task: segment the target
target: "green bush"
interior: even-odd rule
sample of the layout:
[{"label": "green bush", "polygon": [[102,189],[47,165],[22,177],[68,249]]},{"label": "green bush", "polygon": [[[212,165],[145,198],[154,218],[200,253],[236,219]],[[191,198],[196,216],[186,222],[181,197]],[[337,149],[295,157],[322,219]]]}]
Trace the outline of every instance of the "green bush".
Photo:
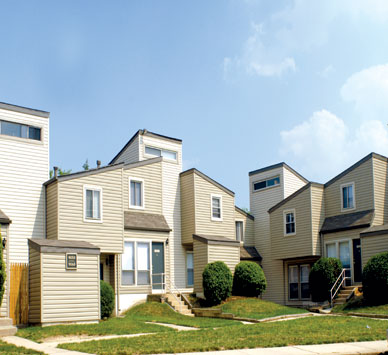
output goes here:
[{"label": "green bush", "polygon": [[309,281],[310,291],[312,296],[312,300],[316,302],[320,302],[330,300],[330,290],[340,274],[342,270],[342,264],[340,260],[336,258],[329,258],[323,257],[316,262],[311,269],[309,276]]},{"label": "green bush", "polygon": [[232,274],[230,270],[224,262],[220,261],[218,261],[211,263],[207,264],[202,274],[204,295],[209,306],[220,304],[220,303],[231,295],[232,285]]},{"label": "green bush", "polygon": [[365,301],[369,304],[375,305],[384,304],[388,303],[388,252],[384,252],[374,256],[369,260],[364,268],[362,276],[363,294]]},{"label": "green bush", "polygon": [[4,261],[3,254],[3,243],[1,235],[1,223],[0,226],[0,306],[2,302],[5,289],[6,271],[6,265]]},{"label": "green bush", "polygon": [[233,287],[232,291],[233,295],[252,297],[257,297],[265,291],[267,284],[266,279],[264,273],[262,269],[257,263],[248,261],[242,261],[236,266],[233,278]]},{"label": "green bush", "polygon": [[102,280],[100,282],[100,291],[101,313],[101,319],[105,318],[110,317],[113,311],[115,302],[114,301],[114,291],[112,287],[106,282]]}]

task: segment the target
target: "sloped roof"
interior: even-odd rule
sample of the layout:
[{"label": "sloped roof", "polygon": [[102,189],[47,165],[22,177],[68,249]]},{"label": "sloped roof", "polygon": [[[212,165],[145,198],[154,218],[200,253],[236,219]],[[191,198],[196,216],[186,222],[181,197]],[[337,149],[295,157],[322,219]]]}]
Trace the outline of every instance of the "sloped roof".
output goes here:
[{"label": "sloped roof", "polygon": [[382,224],[384,225],[379,225],[370,227],[360,233],[360,236],[363,237],[371,236],[376,235],[388,235],[388,224]]},{"label": "sloped roof", "polygon": [[0,223],[7,224],[11,223],[11,221],[7,215],[3,212],[2,211],[1,209],[0,212]]},{"label": "sloped roof", "polygon": [[163,215],[140,212],[124,211],[124,229],[141,230],[150,231],[169,232],[172,230],[167,223]]},{"label": "sloped roof", "polygon": [[351,213],[343,214],[325,218],[324,222],[321,229],[321,233],[330,233],[352,229],[365,227],[369,227],[373,219],[374,215],[374,209],[368,210]]},{"label": "sloped roof", "polygon": [[240,249],[240,260],[244,260],[261,261],[262,259],[261,255],[259,253],[255,247],[251,246],[241,246]]},{"label": "sloped roof", "polygon": [[0,109],[2,109],[16,112],[28,114],[45,118],[48,118],[50,114],[49,112],[44,111],[21,106],[2,102],[0,102]]},{"label": "sloped roof", "polygon": [[271,170],[282,167],[286,168],[288,170],[301,179],[305,182],[307,183],[309,181],[306,179],[300,174],[295,170],[289,166],[289,165],[284,162],[280,162],[282,163],[279,163],[265,167],[252,171],[249,172],[249,176],[256,175],[256,174]]},{"label": "sloped roof", "polygon": [[235,210],[240,213],[244,215],[249,218],[249,219],[254,220],[254,216],[247,212],[237,206],[235,206]]},{"label": "sloped roof", "polygon": [[202,235],[193,234],[193,239],[208,244],[217,244],[226,245],[224,244],[238,246],[240,245],[240,241],[239,241],[221,236],[216,236],[206,235],[200,234]]},{"label": "sloped roof", "polygon": [[31,247],[40,252],[55,252],[59,253],[72,252],[87,254],[100,254],[100,248],[90,243],[84,241],[74,240],[63,240],[41,239],[28,239],[28,243]]}]

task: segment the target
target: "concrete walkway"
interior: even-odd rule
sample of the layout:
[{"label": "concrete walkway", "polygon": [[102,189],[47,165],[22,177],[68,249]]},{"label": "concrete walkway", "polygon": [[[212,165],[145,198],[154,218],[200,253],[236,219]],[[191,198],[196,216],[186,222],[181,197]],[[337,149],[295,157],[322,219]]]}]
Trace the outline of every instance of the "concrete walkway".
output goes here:
[{"label": "concrete walkway", "polygon": [[279,354],[296,355],[312,355],[316,354],[320,355],[339,354],[345,355],[368,354],[379,354],[388,351],[388,345],[386,340],[381,341],[362,342],[346,343],[327,344],[319,345],[305,345],[281,347],[247,349],[218,351],[208,352],[186,353],[178,354],[181,355],[275,355]]}]

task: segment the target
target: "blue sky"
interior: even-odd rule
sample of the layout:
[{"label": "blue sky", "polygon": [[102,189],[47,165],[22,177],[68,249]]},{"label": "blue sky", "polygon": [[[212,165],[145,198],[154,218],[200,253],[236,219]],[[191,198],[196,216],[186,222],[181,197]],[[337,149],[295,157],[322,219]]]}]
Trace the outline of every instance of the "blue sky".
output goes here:
[{"label": "blue sky", "polygon": [[139,128],[183,139],[184,169],[195,167],[236,192],[236,203],[242,207],[249,207],[248,171],[284,160],[309,180],[324,182],[372,151],[388,155],[388,3],[382,0],[274,1],[245,0],[179,1],[38,1],[2,1],[0,8],[0,101],[50,111],[51,115],[50,144],[50,166],[57,165],[65,169],[80,170],[86,158],[93,167],[97,158],[106,165]]}]

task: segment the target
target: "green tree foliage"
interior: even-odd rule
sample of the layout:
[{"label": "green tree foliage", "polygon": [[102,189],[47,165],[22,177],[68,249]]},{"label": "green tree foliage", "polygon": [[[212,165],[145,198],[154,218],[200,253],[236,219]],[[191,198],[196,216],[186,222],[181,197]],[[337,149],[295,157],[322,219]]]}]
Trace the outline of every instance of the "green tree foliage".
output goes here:
[{"label": "green tree foliage", "polygon": [[114,291],[110,284],[102,280],[100,282],[100,291],[101,313],[101,319],[110,317],[113,311],[115,302],[114,301]]},{"label": "green tree foliage", "polygon": [[87,158],[85,162],[82,166],[82,168],[86,171],[87,169],[88,171],[90,167],[88,161],[88,160]]},{"label": "green tree foliage", "polygon": [[202,274],[204,295],[208,304],[211,305],[216,305],[220,303],[224,300],[231,295],[232,286],[233,280],[231,271],[225,263],[221,261],[217,261],[212,263],[207,264]]},{"label": "green tree foliage", "polygon": [[257,263],[249,261],[242,261],[236,266],[233,278],[233,287],[232,291],[233,295],[243,296],[250,297],[257,297],[262,294],[265,290],[267,285],[266,279],[263,270]]},{"label": "green tree foliage", "polygon": [[318,260],[313,266],[310,272],[309,277],[309,281],[310,291],[312,296],[312,300],[316,302],[322,302],[330,299],[330,290],[340,274],[342,270],[342,264],[340,260],[336,258],[329,258],[323,257]]},{"label": "green tree foliage", "polygon": [[[71,169],[67,170],[63,170],[60,168],[58,168],[58,176],[67,175],[71,173],[72,171]],[[51,179],[54,175],[54,171],[52,170],[50,170],[50,177]]]},{"label": "green tree foliage", "polygon": [[0,227],[0,306],[2,302],[5,289],[6,271],[6,265],[4,261],[3,254],[3,245],[1,233],[1,224]]},{"label": "green tree foliage", "polygon": [[388,252],[384,252],[374,256],[369,260],[364,268],[362,276],[363,291],[363,295],[366,303],[373,305],[386,304],[388,303]]}]

